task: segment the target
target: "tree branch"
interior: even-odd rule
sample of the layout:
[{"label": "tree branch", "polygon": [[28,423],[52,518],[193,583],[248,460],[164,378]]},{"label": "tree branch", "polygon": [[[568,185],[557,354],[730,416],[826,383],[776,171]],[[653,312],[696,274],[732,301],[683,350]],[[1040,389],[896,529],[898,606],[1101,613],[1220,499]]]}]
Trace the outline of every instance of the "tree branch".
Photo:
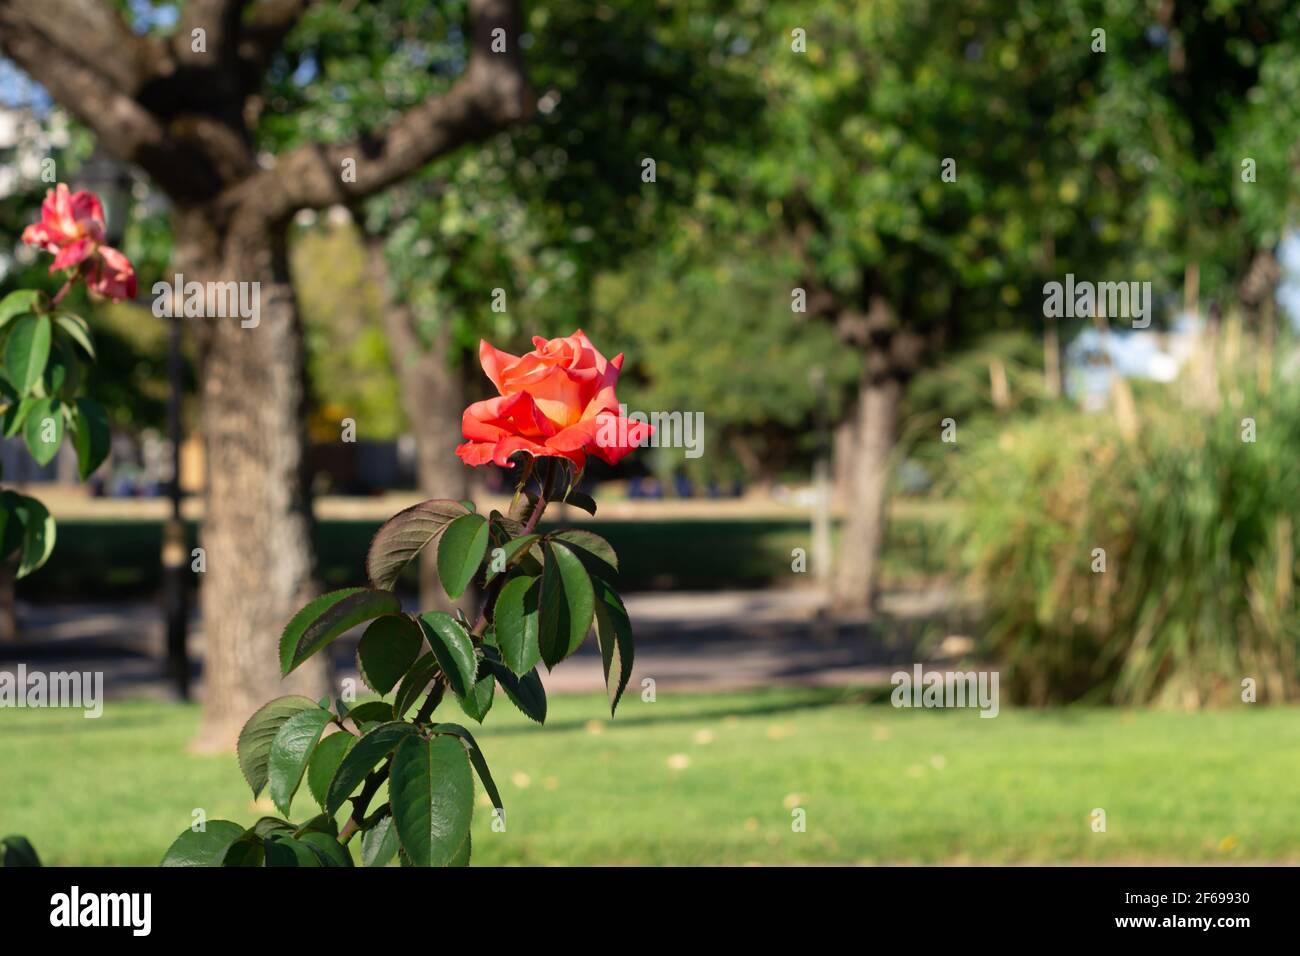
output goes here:
[{"label": "tree branch", "polygon": [[97,0],[0,0],[0,42],[7,54],[11,44],[25,51],[34,46],[44,47],[66,64],[71,61],[110,84],[116,92],[130,96],[147,80],[161,52],[158,43],[136,35],[111,5]]},{"label": "tree branch", "polygon": [[[240,186],[240,193],[252,193],[268,218],[283,220],[301,208],[320,208],[365,198],[402,179],[437,158],[471,142],[481,140],[512,123],[532,116],[535,98],[528,83],[519,42],[523,22],[520,0],[470,0],[472,36],[468,68],[449,91],[415,106],[388,127],[360,140],[336,145],[308,144],[286,152],[274,169]],[[344,160],[355,163],[355,181],[344,181]],[[494,43],[505,44],[504,52],[492,52]]]}]

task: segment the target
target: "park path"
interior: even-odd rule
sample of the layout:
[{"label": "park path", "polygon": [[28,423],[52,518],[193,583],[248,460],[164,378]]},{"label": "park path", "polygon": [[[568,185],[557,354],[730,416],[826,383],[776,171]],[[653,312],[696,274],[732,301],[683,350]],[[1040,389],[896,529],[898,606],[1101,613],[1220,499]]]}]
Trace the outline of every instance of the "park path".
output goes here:
[{"label": "park path", "polygon": [[[937,619],[950,600],[942,588],[929,591],[885,595],[882,619],[874,624],[860,620],[829,621],[818,614],[822,596],[811,590],[634,593],[625,600],[635,626],[637,643],[632,688],[639,688],[644,677],[655,680],[656,691],[713,691],[779,686],[834,686],[886,682],[890,673],[913,662],[925,622]],[[0,669],[8,670],[18,663],[46,671],[103,671],[107,697],[171,697],[171,688],[163,678],[163,633],[158,606],[149,600],[113,603],[64,603],[18,606],[22,640],[0,645]],[[599,655],[591,639],[577,654],[543,679],[550,693],[599,692],[604,686]],[[334,644],[334,657],[339,677],[355,676],[354,651],[359,629]],[[202,622],[195,616],[189,639],[199,696],[201,692]]]}]

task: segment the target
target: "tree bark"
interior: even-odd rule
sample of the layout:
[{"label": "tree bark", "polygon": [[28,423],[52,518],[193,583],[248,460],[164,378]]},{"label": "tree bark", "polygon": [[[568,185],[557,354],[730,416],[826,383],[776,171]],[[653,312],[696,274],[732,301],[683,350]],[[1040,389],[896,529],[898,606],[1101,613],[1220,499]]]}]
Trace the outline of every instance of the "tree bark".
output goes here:
[{"label": "tree bark", "polygon": [[852,445],[848,478],[848,497],[833,585],[832,602],[837,611],[869,611],[874,604],[879,562],[885,535],[887,491],[891,457],[896,443],[903,384],[897,376],[872,376],[862,383],[857,401],[858,424]]},{"label": "tree bark", "polygon": [[256,326],[244,328],[239,317],[192,319],[201,342],[200,415],[205,454],[205,517],[201,540],[206,562],[201,598],[204,624],[203,721],[195,747],[199,750],[228,749],[251,712],[273,697],[296,692],[315,698],[329,692],[328,654],[317,655],[282,682],[277,669],[279,635],[292,616],[315,594],[313,528],[305,455],[305,363],[299,316],[289,276],[283,228],[234,224],[226,233],[217,232],[206,209],[180,210],[176,217],[177,269],[187,281],[258,281],[260,312]]},{"label": "tree bark", "polygon": [[880,558],[885,540],[888,484],[894,450],[897,442],[902,401],[906,383],[918,366],[927,342],[922,334],[899,323],[889,302],[882,296],[873,294],[867,316],[849,316],[845,325],[862,324],[868,349],[855,405],[851,411],[852,437],[844,442],[849,447],[848,493],[831,594],[831,606],[839,612],[871,612],[875,603]]},{"label": "tree bark", "polygon": [[[455,449],[462,439],[461,419],[465,404],[465,384],[462,364],[454,357],[449,322],[440,322],[428,343],[421,337],[416,313],[402,297],[392,293],[382,238],[371,236],[366,239],[370,275],[383,294],[385,331],[398,378],[402,404],[416,444],[417,485],[424,497],[463,499],[469,495],[470,469],[456,456]],[[435,549],[426,549],[421,555],[419,570],[420,608],[452,610],[437,576]]]}]

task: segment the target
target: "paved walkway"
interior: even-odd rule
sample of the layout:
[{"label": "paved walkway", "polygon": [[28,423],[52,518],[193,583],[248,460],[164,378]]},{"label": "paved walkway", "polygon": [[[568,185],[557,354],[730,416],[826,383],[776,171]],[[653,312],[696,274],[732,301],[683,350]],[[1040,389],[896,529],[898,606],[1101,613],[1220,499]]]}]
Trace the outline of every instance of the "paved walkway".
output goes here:
[{"label": "paved walkway", "polygon": [[[941,615],[950,598],[944,591],[887,595],[882,603],[887,626],[859,621],[830,622],[818,614],[822,598],[814,590],[631,594],[626,598],[637,640],[633,687],[646,677],[655,679],[657,691],[742,689],[754,687],[859,685],[865,682],[885,682],[891,672],[916,660],[915,651],[926,623]],[[0,645],[0,668],[7,669],[20,662],[45,670],[103,670],[107,697],[169,696],[172,691],[162,676],[164,645],[159,608],[148,601],[110,604],[18,605],[22,641]],[[552,694],[602,690],[601,660],[592,640],[576,655],[543,678]],[[355,675],[353,656],[360,628],[333,645],[340,677]],[[203,639],[201,621],[194,619],[189,642],[197,676],[201,673]]]}]

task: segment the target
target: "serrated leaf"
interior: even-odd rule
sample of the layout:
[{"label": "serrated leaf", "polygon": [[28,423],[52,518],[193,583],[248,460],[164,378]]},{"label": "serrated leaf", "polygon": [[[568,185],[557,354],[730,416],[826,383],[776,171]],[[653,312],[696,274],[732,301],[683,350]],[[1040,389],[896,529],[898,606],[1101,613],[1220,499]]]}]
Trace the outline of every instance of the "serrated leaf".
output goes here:
[{"label": "serrated leaf", "polygon": [[418,657],[423,641],[421,628],[406,615],[386,615],[376,619],[368,626],[359,643],[357,653],[358,670],[364,682],[379,694],[387,694],[401,679]]},{"label": "serrated leaf", "polygon": [[245,828],[233,822],[224,820],[206,821],[204,831],[185,830],[170,846],[160,864],[163,867],[220,867],[231,845],[244,834]]},{"label": "serrated leaf", "polygon": [[440,537],[437,549],[437,568],[440,581],[447,595],[454,600],[462,595],[484,559],[489,539],[489,526],[486,518],[476,514],[467,514],[450,522]]},{"label": "serrated leaf", "polygon": [[362,833],[362,862],[365,867],[384,867],[396,856],[399,845],[398,837],[390,811],[389,815],[384,817],[370,829]]},{"label": "serrated leaf", "polygon": [[307,777],[309,790],[317,804],[324,810],[326,806],[329,787],[343,760],[356,744],[359,738],[347,732],[337,732],[322,738],[317,744],[308,762]]},{"label": "serrated leaf", "polygon": [[367,557],[367,573],[374,588],[391,589],[396,583],[403,569],[455,519],[467,513],[465,506],[459,502],[448,499],[430,499],[397,513],[380,528],[372,540]]},{"label": "serrated leaf", "polygon": [[359,704],[351,708],[348,713],[349,717],[359,729],[365,724],[378,722],[384,723],[393,721],[396,717],[392,704],[379,700]]},{"label": "serrated leaf", "polygon": [[56,455],[63,439],[64,429],[64,419],[61,405],[56,399],[42,398],[33,405],[27,415],[24,426],[24,439],[29,451],[38,464],[43,466],[49,463]]},{"label": "serrated leaf", "polygon": [[395,752],[390,775],[389,790],[393,818],[402,848],[412,863],[418,866],[447,866],[454,860],[469,831],[473,807],[473,784],[469,761],[464,747],[450,736],[437,736],[427,741],[417,736],[406,738]]},{"label": "serrated leaf", "polygon": [[566,545],[549,540],[544,548],[546,558],[543,571],[539,601],[539,647],[543,661],[551,668],[578,649],[584,641],[591,626],[594,610],[594,594],[591,580],[578,557]]},{"label": "serrated leaf", "polygon": [[591,576],[604,578],[609,581],[617,581],[618,565],[617,555],[612,546],[601,536],[587,530],[567,529],[549,536],[562,542],[577,555]]},{"label": "serrated leaf", "polygon": [[477,722],[482,723],[492,707],[495,689],[495,678],[488,672],[484,677],[476,681],[469,693],[460,699],[461,708],[466,715]]},{"label": "serrated leaf", "polygon": [[460,725],[452,723],[440,723],[433,727],[434,734],[448,734],[456,736],[461,740],[493,806],[499,810],[504,810],[503,801],[492,777],[485,758],[476,740],[468,729]]},{"label": "serrated leaf", "polygon": [[495,547],[488,557],[488,565],[485,574],[485,583],[489,582],[499,574],[507,571],[540,540],[540,535],[530,534],[510,539],[500,546],[501,552],[499,556]]},{"label": "serrated leaf", "polygon": [[269,757],[268,772],[271,797],[278,809],[287,816],[314,749],[324,729],[332,719],[330,712],[319,708],[298,712],[283,723],[272,743]]},{"label": "serrated leaf", "polygon": [[474,685],[478,666],[473,644],[467,632],[451,615],[436,610],[419,615],[418,620],[423,628],[425,637],[441,670],[447,678],[449,687],[457,697],[464,697]]},{"label": "serrated leaf", "polygon": [[237,755],[241,770],[252,791],[254,798],[258,797],[268,781],[268,769],[271,746],[282,725],[291,717],[304,710],[319,709],[315,702],[303,696],[286,696],[270,701],[252,715],[242,728],[237,743]]},{"label": "serrated leaf", "polygon": [[419,658],[402,681],[394,697],[393,710],[396,718],[401,719],[429,685],[439,668],[437,662],[432,653],[428,653]]},{"label": "serrated leaf", "polygon": [[31,392],[43,374],[49,357],[52,337],[52,325],[47,315],[23,315],[15,321],[7,339],[5,351],[5,363],[9,380],[21,396]]},{"label": "serrated leaf", "polygon": [[621,598],[606,581],[595,578],[593,583],[596,596],[594,616],[595,630],[602,657],[602,663],[612,716],[632,674],[634,653],[631,623]]},{"label": "serrated leaf", "polygon": [[498,595],[494,607],[494,630],[496,643],[507,666],[517,674],[523,674],[533,669],[540,659],[539,640],[540,615],[539,610],[540,584],[539,578],[520,576],[507,581]]},{"label": "serrated leaf", "polygon": [[86,480],[105,460],[111,448],[111,432],[105,410],[98,402],[84,397],[76,399],[73,403],[74,410],[72,431],[73,443],[78,459],[78,472],[82,481]]},{"label": "serrated leaf", "polygon": [[516,675],[500,660],[494,657],[485,657],[485,661],[489,669],[516,708],[527,717],[540,724],[545,722],[547,703],[544,687],[536,669],[521,677]]},{"label": "serrated leaf", "polygon": [[283,631],[280,642],[281,674],[287,675],[336,638],[357,625],[384,615],[401,613],[400,602],[391,591],[362,588],[345,588],[321,596],[311,602],[296,614]]},{"label": "serrated leaf", "polygon": [[361,784],[372,769],[407,737],[416,733],[415,727],[409,723],[394,721],[375,728],[360,739],[343,759],[328,789],[325,810],[328,815],[334,815],[343,804]]}]

